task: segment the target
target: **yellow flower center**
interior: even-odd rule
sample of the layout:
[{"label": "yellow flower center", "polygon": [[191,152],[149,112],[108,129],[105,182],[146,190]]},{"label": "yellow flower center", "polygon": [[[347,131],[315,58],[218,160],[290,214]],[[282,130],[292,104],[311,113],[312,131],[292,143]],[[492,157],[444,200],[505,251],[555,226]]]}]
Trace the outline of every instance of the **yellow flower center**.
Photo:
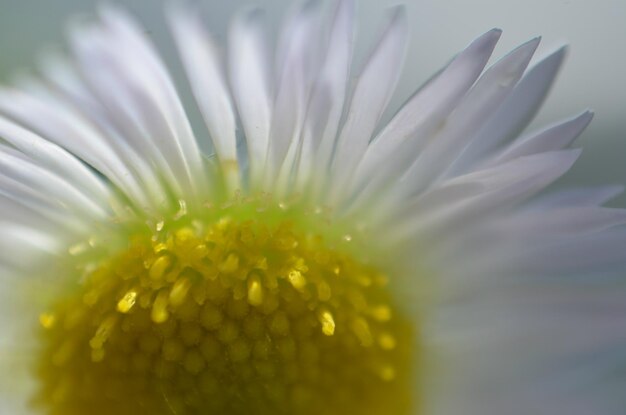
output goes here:
[{"label": "yellow flower center", "polygon": [[406,414],[414,407],[414,327],[402,316],[387,287],[388,277],[362,254],[344,247],[350,237],[336,238],[323,231],[324,226],[302,226],[278,209],[263,210],[247,207],[244,212],[226,208],[197,220],[175,218],[158,224],[152,231],[133,231],[125,247],[106,257],[82,266],[83,277],[40,316],[42,346],[35,369],[39,385],[35,403],[49,415],[230,414]]}]

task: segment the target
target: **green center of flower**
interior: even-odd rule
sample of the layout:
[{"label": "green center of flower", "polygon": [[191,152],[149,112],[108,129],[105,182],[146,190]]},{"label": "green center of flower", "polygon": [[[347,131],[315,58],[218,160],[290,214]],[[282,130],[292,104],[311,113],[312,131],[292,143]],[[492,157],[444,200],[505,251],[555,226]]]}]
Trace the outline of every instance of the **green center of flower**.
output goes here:
[{"label": "green center of flower", "polygon": [[302,229],[286,215],[250,210],[252,215],[226,209],[211,219],[160,222],[153,232],[134,232],[127,246],[110,256],[83,266],[84,278],[40,316],[42,348],[36,367],[40,387],[35,402],[50,415],[136,414],[406,414],[412,405],[414,330],[395,305],[387,287],[388,276],[342,245],[350,236],[338,241],[316,228]]}]

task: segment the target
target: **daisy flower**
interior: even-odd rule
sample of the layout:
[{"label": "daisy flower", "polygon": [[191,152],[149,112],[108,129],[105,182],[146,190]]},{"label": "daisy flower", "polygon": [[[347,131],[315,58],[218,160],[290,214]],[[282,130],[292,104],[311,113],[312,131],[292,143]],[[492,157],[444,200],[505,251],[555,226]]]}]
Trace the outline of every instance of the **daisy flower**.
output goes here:
[{"label": "daisy flower", "polygon": [[[4,414],[84,415],[89,414],[332,414],[396,415],[465,414],[623,414],[626,406],[623,390],[624,283],[618,276],[626,261],[626,211],[601,206],[623,190],[618,186],[557,191],[543,191],[569,170],[581,152],[569,146],[593,118],[589,110],[536,132],[523,132],[543,101],[566,52],[562,48],[528,67],[540,39],[531,39],[485,69],[501,33],[497,28],[480,36],[414,93],[389,121],[384,121],[403,64],[409,26],[403,8],[394,8],[363,66],[353,67],[354,2],[347,0],[325,3],[312,0],[291,11],[282,28],[274,54],[265,43],[262,11],[246,8],[231,23],[225,49],[216,43],[194,7],[169,4],[166,14],[197,108],[184,100],[146,32],[128,14],[112,6],[100,7],[97,20],[72,24],[69,38],[70,56],[47,55],[38,77],[23,76],[15,85],[0,88],[0,266],[2,270],[0,412]],[[204,122],[192,127],[187,114],[197,110]]]}]

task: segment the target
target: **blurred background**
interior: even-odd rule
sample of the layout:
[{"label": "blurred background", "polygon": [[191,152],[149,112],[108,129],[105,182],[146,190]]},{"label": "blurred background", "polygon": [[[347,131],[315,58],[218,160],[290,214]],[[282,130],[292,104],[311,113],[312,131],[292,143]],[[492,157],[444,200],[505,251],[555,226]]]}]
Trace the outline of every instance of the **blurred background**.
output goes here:
[{"label": "blurred background", "polygon": [[[626,183],[626,0],[528,0],[524,1],[500,0],[359,0],[359,27],[356,60],[357,64],[362,61],[365,52],[378,33],[386,8],[399,3],[406,3],[412,30],[412,38],[407,61],[395,101],[397,106],[456,53],[478,35],[493,27],[505,30],[493,58],[498,58],[517,45],[537,35],[544,37],[536,56],[540,57],[565,44],[570,44],[569,56],[543,109],[531,127],[539,127],[589,108],[597,112],[594,121],[577,143],[585,149],[579,162],[561,184],[592,185],[602,183]],[[64,45],[64,26],[70,17],[92,14],[99,0],[0,0],[0,82],[7,83],[17,73],[34,69],[40,52]],[[230,16],[242,6],[252,4],[262,5],[268,12],[268,20],[274,28],[293,1],[287,0],[199,0],[215,36],[224,39]],[[129,8],[143,22],[160,49],[175,76],[181,76],[181,70],[162,16],[162,2],[153,0],[126,0],[113,2]],[[626,206],[626,196],[622,196],[613,205]]]}]

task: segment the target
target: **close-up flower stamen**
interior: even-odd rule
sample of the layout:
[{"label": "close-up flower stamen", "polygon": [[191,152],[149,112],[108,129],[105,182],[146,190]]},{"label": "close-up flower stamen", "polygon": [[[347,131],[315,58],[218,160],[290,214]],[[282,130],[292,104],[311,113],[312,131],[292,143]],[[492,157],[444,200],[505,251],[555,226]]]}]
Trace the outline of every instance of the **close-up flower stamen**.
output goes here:
[{"label": "close-up flower stamen", "polygon": [[42,385],[36,397],[42,407],[54,407],[53,414],[112,413],[207,413],[342,413],[355,410],[361,413],[403,412],[410,406],[411,394],[409,376],[415,331],[392,301],[387,287],[390,276],[384,275],[366,255],[354,256],[354,248],[346,249],[346,236],[335,240],[323,230],[331,226],[319,213],[304,226],[284,219],[304,214],[252,199],[245,201],[235,200],[212,212],[157,224],[155,230],[129,235],[130,245],[123,251],[104,256],[84,251],[77,255],[78,271],[84,276],[81,284],[40,316],[44,352],[37,360],[37,373]]},{"label": "close-up flower stamen", "polygon": [[[2,342],[0,352],[0,413],[35,415],[179,415],[244,414],[467,415],[607,413],[626,406],[620,396],[604,401],[604,388],[582,388],[602,364],[600,351],[620,345],[619,301],[626,262],[626,210],[603,206],[624,189],[620,186],[567,190],[550,187],[571,169],[582,151],[571,146],[594,116],[589,110],[535,132],[525,132],[555,79],[566,53],[563,47],[534,62],[540,38],[531,39],[488,66],[502,30],[491,28],[472,42],[396,109],[392,104],[406,55],[410,25],[404,6],[393,7],[361,66],[353,65],[356,4],[351,0],[308,0],[287,13],[275,50],[267,45],[263,11],[252,7],[237,14],[228,28],[224,50],[208,28],[198,6],[168,1],[164,13],[186,80],[171,75],[150,35],[131,14],[114,5],[100,5],[94,17],[70,22],[69,51],[45,54],[38,76],[24,75],[12,86],[0,86],[0,246]],[[583,402],[592,412],[572,412],[570,402]]]}]

